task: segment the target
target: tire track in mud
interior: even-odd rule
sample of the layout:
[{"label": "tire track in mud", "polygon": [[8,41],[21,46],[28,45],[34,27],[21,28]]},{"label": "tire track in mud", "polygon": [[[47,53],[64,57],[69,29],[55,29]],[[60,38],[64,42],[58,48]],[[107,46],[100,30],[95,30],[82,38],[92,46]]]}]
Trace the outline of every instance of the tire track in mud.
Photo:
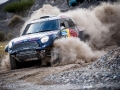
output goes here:
[{"label": "tire track in mud", "polygon": [[[81,67],[80,65],[76,64],[72,64],[70,65],[61,66],[55,67],[41,67],[37,66],[29,68],[25,68],[16,70],[6,71],[0,72],[0,88],[6,88],[10,89],[9,86],[15,88],[19,87],[16,82],[23,82],[19,85],[21,86],[22,84],[31,83],[32,85],[36,84],[34,85],[39,84],[45,84],[42,82],[42,78],[48,75],[58,73],[65,71],[66,71],[77,68]],[[23,86],[22,89],[24,86],[23,84]]]}]

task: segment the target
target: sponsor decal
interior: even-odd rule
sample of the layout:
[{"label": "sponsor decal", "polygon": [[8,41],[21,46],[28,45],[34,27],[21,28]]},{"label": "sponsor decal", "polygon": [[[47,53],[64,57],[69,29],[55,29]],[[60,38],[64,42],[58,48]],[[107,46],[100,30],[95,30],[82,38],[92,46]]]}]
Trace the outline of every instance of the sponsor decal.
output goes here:
[{"label": "sponsor decal", "polygon": [[61,30],[61,34],[64,36],[70,37],[69,29],[63,29],[65,30]]},{"label": "sponsor decal", "polygon": [[78,37],[78,35],[77,31],[73,30],[74,29],[69,29],[70,35],[70,36],[77,37]]},{"label": "sponsor decal", "polygon": [[65,30],[61,30],[62,37],[63,36],[65,36],[70,37],[70,36],[74,37],[78,37],[78,34],[76,30],[72,29],[63,29]]}]

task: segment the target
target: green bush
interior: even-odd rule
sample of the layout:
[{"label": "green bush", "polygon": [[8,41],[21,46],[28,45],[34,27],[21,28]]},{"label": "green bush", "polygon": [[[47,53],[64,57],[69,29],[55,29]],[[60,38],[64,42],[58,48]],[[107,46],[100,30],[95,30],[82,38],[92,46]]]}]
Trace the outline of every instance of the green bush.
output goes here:
[{"label": "green bush", "polygon": [[5,39],[5,35],[1,30],[0,32],[0,41],[3,41]]},{"label": "green bush", "polygon": [[22,21],[22,17],[17,15],[14,15],[11,19],[8,25],[12,27],[16,25],[20,22]]},{"label": "green bush", "polygon": [[15,13],[19,14],[25,12],[27,10],[34,4],[35,0],[22,0],[19,2],[14,2],[5,6],[4,9],[5,12]]}]

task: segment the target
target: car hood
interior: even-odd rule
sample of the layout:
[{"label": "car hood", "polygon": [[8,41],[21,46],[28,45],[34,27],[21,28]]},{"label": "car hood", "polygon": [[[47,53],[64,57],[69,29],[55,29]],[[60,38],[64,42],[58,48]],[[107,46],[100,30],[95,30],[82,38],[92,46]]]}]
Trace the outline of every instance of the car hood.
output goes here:
[{"label": "car hood", "polygon": [[54,30],[56,31],[43,32],[31,34],[26,35],[15,38],[12,40],[11,39],[12,44],[14,42],[15,43],[29,40],[37,40],[47,35],[48,36],[53,34],[57,34],[59,30]]}]

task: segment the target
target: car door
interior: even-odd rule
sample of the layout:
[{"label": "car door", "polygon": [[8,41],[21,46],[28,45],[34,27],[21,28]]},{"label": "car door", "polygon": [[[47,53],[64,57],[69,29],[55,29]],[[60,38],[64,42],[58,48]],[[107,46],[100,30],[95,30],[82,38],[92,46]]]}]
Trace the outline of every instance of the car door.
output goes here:
[{"label": "car door", "polygon": [[78,37],[78,29],[77,29],[75,24],[74,23],[71,19],[67,19],[69,20],[66,20],[67,25],[68,24],[70,36],[77,37]]}]

